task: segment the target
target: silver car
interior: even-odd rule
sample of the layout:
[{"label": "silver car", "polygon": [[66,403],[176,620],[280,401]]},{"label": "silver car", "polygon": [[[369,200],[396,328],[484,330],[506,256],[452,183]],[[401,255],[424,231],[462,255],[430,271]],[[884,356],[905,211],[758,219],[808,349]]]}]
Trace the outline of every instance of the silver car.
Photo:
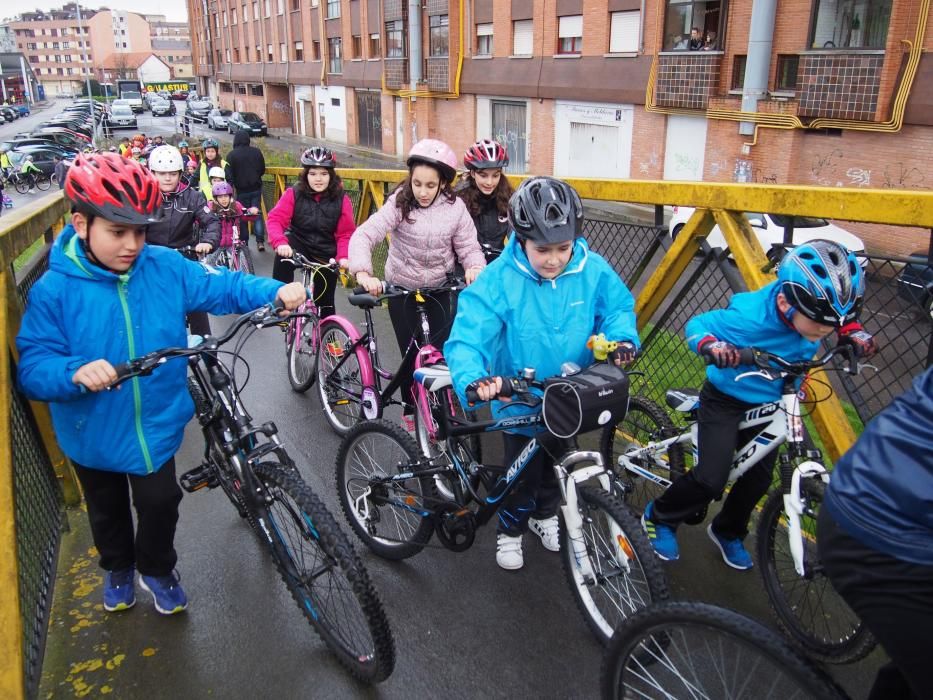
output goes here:
[{"label": "silver car", "polygon": [[135,128],[137,125],[137,120],[135,115],[129,106],[117,105],[112,107],[108,122],[112,128]]},{"label": "silver car", "polygon": [[227,118],[232,114],[232,110],[216,108],[209,113],[207,120],[207,125],[210,129],[219,130],[227,130]]}]

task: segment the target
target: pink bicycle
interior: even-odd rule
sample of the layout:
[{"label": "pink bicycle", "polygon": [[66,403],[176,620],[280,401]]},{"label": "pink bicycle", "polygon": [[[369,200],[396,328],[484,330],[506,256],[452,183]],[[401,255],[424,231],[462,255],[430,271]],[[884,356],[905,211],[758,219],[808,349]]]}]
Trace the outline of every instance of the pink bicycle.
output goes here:
[{"label": "pink bicycle", "polygon": [[254,275],[254,267],[248,246],[248,240],[239,236],[240,225],[243,221],[243,217],[235,217],[232,230],[232,246],[222,246],[208,256],[207,260],[210,264],[221,267],[225,267],[233,271],[243,271]]}]

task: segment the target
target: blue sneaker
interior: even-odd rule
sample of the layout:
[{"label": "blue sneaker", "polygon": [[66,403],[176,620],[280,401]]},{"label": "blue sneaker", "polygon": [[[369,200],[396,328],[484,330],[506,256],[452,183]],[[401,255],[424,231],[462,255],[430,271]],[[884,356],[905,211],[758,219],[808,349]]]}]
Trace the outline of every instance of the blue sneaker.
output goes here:
[{"label": "blue sneaker", "polygon": [[125,570],[107,571],[105,576],[104,599],[104,609],[111,612],[125,610],[134,606],[136,601],[134,580],[135,576],[135,569],[131,567]]},{"label": "blue sneaker", "polygon": [[679,559],[679,547],[677,542],[675,529],[667,525],[653,522],[651,516],[653,509],[653,501],[648,503],[641,520],[642,525],[655,552],[660,559],[667,561],[674,561]]},{"label": "blue sneaker", "polygon": [[173,573],[166,576],[152,576],[140,575],[140,586],[152,595],[155,606],[158,612],[164,615],[170,615],[186,610],[188,602],[186,595],[180,584],[177,574]]},{"label": "blue sneaker", "polygon": [[747,570],[753,568],[753,561],[750,555],[744,546],[742,539],[726,539],[721,537],[715,533],[710,522],[707,528],[707,532],[710,538],[718,547],[726,564],[731,567],[738,570]]}]

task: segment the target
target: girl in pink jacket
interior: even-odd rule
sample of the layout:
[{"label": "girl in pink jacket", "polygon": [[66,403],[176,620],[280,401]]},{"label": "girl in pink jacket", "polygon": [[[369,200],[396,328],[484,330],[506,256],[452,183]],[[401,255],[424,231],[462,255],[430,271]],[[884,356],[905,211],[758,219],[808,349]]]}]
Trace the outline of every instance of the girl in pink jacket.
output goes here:
[{"label": "girl in pink jacket", "polygon": [[[349,270],[371,295],[382,294],[382,281],[373,275],[372,250],[391,234],[384,274],[388,282],[410,288],[441,286],[454,269],[455,260],[460,260],[465,268],[464,278],[467,284],[471,284],[485,266],[485,259],[478,242],[474,223],[463,201],[454,195],[451,187],[457,172],[457,158],[449,146],[439,140],[425,139],[413,145],[407,161],[409,174],[379,210],[356,230],[349,244]],[[414,301],[406,297],[389,299],[389,312],[400,350],[404,353],[418,324]],[[440,349],[447,338],[452,320],[449,292],[432,296],[438,302],[427,306],[433,344]],[[411,368],[407,368],[407,376],[401,385],[405,417],[413,414]]]}]

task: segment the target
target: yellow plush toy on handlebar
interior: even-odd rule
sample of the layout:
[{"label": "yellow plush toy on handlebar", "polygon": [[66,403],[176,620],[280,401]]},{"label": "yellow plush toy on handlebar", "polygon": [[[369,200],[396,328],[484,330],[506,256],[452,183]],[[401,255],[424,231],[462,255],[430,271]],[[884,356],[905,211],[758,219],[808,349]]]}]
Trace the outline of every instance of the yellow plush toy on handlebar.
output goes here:
[{"label": "yellow plush toy on handlebar", "polygon": [[603,361],[607,359],[608,355],[618,348],[618,341],[610,341],[606,339],[605,334],[601,333],[600,334],[591,336],[586,343],[586,347],[592,350],[594,357],[597,361]]}]

